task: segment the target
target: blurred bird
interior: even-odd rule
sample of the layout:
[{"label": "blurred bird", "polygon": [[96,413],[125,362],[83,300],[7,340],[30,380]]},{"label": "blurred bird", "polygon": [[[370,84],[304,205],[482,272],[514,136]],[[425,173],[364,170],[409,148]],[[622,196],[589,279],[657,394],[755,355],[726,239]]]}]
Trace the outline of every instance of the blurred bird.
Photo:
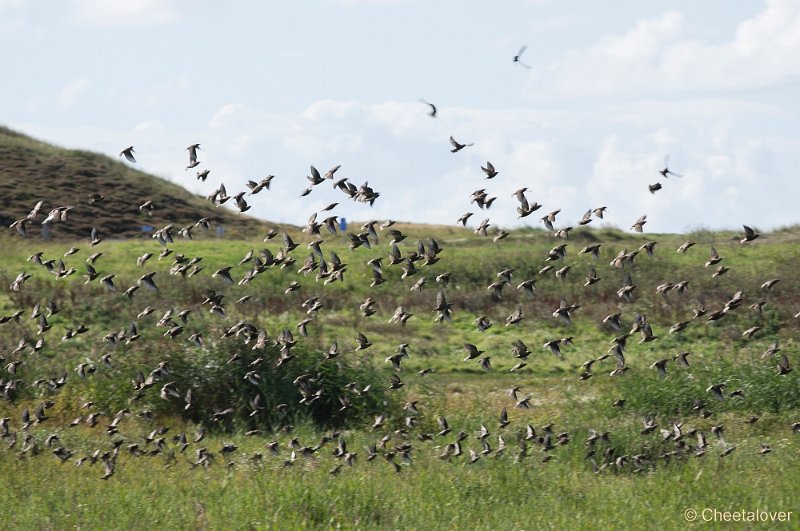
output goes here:
[{"label": "blurred bird", "polygon": [[135,152],[133,146],[129,146],[121,151],[119,155],[119,156],[123,156],[130,162],[135,163],[137,162],[133,154]]},{"label": "blurred bird", "polygon": [[473,144],[472,143],[468,144],[464,144],[460,143],[453,138],[453,136],[450,136],[450,142],[453,147],[453,149],[451,149],[451,153],[455,153],[466,147],[472,146]]},{"label": "blurred bird", "polygon": [[424,99],[420,99],[419,101],[429,106],[430,110],[429,112],[429,116],[433,118],[436,118],[438,112],[437,107],[433,104],[429,102]]},{"label": "blurred bird", "polygon": [[532,68],[531,66],[526,64],[527,63],[522,62],[521,57],[523,53],[527,50],[527,45],[523,45],[519,50],[515,56],[513,58],[513,62],[518,64],[524,68],[528,69]]}]

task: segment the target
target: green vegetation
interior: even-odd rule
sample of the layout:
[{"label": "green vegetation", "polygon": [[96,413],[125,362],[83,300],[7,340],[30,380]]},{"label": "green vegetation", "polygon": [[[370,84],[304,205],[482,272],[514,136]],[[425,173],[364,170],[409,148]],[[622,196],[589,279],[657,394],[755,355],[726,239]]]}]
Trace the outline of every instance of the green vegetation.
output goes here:
[{"label": "green vegetation", "polygon": [[[192,224],[207,216],[214,224],[224,224],[228,237],[244,234],[264,233],[268,230],[265,223],[246,216],[238,215],[224,209],[216,209],[201,197],[191,194],[179,186],[157,177],[139,171],[122,162],[91,152],[56,147],[0,126],[0,195],[3,199],[3,205],[0,209],[0,223],[7,227],[17,220],[25,218],[39,200],[47,200],[44,211],[40,213],[39,221],[45,218],[52,208],[71,205],[70,222],[52,225],[47,237],[60,240],[88,240],[92,227],[96,228],[101,238],[142,237],[141,226],[161,227],[173,223],[177,229]],[[137,207],[150,199],[155,207],[150,217]],[[40,236],[42,228],[39,223],[30,223],[27,228],[32,236]],[[90,205],[89,201],[92,194],[99,194],[107,200]]]},{"label": "green vegetation", "polygon": [[[794,361],[796,274],[789,266],[795,241],[764,242],[752,248],[715,244],[732,268],[731,279],[711,279],[699,246],[685,255],[673,252],[684,238],[659,234],[656,255],[638,257],[632,271],[638,296],[630,305],[619,301],[615,293],[625,273],[604,267],[618,250],[638,248],[636,239],[620,233],[598,261],[577,254],[582,234],[568,240],[568,260],[577,274],[595,263],[606,279],[588,288],[537,274],[553,241],[546,233],[516,234],[494,246],[460,230],[439,237],[443,260],[422,271],[429,279],[450,270],[453,281],[446,293],[454,308],[453,322],[434,323],[435,288],[412,293],[393,268],[385,268],[386,284],[369,289],[370,274],[364,263],[384,249],[350,251],[333,241],[327,247],[349,264],[344,281],[323,286],[311,276],[298,278],[293,268],[272,267],[247,286],[227,286],[208,275],[220,267],[237,264],[249,250],[281,245],[254,241],[178,241],[169,248],[189,258],[202,255],[203,273],[186,279],[169,275],[169,258],[137,267],[135,257],[160,249],[154,242],[103,242],[96,267],[101,274],[115,273],[119,292],[113,294],[76,274],[61,279],[24,261],[35,249],[45,258],[61,256],[71,243],[44,243],[8,238],[0,265],[5,286],[22,270],[32,274],[21,292],[4,292],[3,315],[52,298],[62,309],[48,320],[52,328],[41,351],[25,355],[16,375],[27,382],[68,374],[69,384],[53,395],[33,385],[22,386],[12,400],[0,403],[0,413],[17,425],[21,409],[52,398],[48,420],[30,429],[43,454],[34,458],[17,448],[0,451],[0,461],[8,475],[7,520],[15,527],[136,527],[142,523],[201,527],[496,528],[639,526],[681,527],[684,507],[793,509],[799,490],[791,474],[799,465],[791,424],[797,421],[800,392],[796,371],[778,377],[774,361],[760,356],[775,339]],[[309,325],[309,338],[298,337],[297,358],[287,365],[285,374],[271,368],[278,354],[273,346],[262,353],[269,361],[258,391],[266,397],[263,411],[250,418],[253,386],[242,379],[257,354],[235,337],[222,339],[226,329],[243,319],[275,337],[307,316],[300,303],[314,294],[326,305]],[[636,312],[646,313],[659,340],[639,345],[632,336],[627,353],[629,371],[621,377],[609,377],[614,358],[595,363],[591,379],[579,381],[581,362],[604,353],[614,332],[599,323],[605,315],[621,310],[626,330]],[[180,391],[193,387],[194,405],[186,412],[183,401],[158,398],[160,382],[131,403],[133,373],[151,371],[161,361],[167,361]],[[695,319],[681,334],[666,333],[672,322],[691,317],[690,308],[701,300],[713,311],[741,285],[749,302],[767,299],[760,315],[745,304],[714,324]],[[605,447],[614,447],[614,456],[648,455],[640,469],[628,464],[618,471],[613,463],[595,475],[584,442],[591,430],[609,431],[611,443],[599,445],[594,460],[602,467]],[[664,461],[660,456],[674,450],[675,443],[661,438],[660,429],[672,430],[672,421],[705,433],[710,445],[703,457],[693,457],[695,441],[687,436],[687,456]],[[329,474],[342,460],[332,456],[336,438],[309,457],[298,456],[290,467],[289,440],[296,436],[301,447],[314,447],[331,429],[339,430],[356,462]],[[325,374],[324,409],[303,408],[290,381],[302,372],[341,371]],[[124,440],[115,475],[103,483],[101,463],[75,468],[69,464],[118,438]],[[508,285],[498,301],[485,286],[506,266],[515,270],[515,279],[538,278],[533,300]],[[402,403],[419,399],[419,427],[395,433],[375,461],[367,461],[367,446],[403,427]],[[555,433],[569,432],[570,442],[545,453],[539,444],[524,442],[526,424],[538,431],[550,422]],[[184,332],[171,341],[155,323],[166,309],[193,309]],[[35,323],[27,312],[19,324],[2,324],[3,352],[11,352],[21,335],[36,341]],[[410,357],[402,362],[403,389],[388,390],[390,367],[382,361],[402,342],[409,343]],[[373,385],[363,401],[352,395],[353,415],[338,416],[338,392],[350,380]],[[142,438],[158,426],[167,426],[166,449],[151,457],[133,457],[126,448],[130,443],[155,452]],[[131,320],[138,322],[140,340],[111,350],[101,342],[105,333],[124,329]],[[97,427],[65,427],[90,398],[106,416]],[[201,298],[208,287],[226,293],[228,313],[224,319],[209,313]],[[493,371],[487,374],[473,362],[463,363],[465,340],[491,354]],[[669,364],[664,379],[648,368],[654,360],[689,350],[690,369]],[[158,294],[140,288],[131,300],[120,293],[146,271],[157,271]],[[54,432],[76,455],[63,466],[42,441]],[[562,297],[580,304],[572,325],[562,324],[550,315]],[[482,450],[475,435],[482,422],[489,429],[492,452],[470,465],[467,449]],[[508,351],[514,339],[522,339],[533,352],[522,371],[507,372],[518,360]],[[666,280],[690,280],[687,295],[655,295],[655,286]],[[207,439],[181,453],[171,437],[184,431],[189,439],[202,424]],[[574,336],[561,361],[540,346],[550,338]],[[462,457],[437,458],[461,429],[468,434]],[[530,410],[515,409],[505,391],[515,385],[532,397]],[[744,394],[717,401],[704,389],[716,381]],[[436,433],[440,414],[446,416],[453,433],[430,441],[417,441],[418,433]],[[402,443],[412,445],[410,464],[395,450],[398,474],[383,454]],[[132,411],[112,438],[103,429],[123,406]],[[404,327],[387,323],[399,303],[415,314]],[[218,455],[209,467],[193,466],[200,446]],[[91,331],[62,343],[57,336],[82,322]],[[404,254],[415,247],[414,237],[432,234],[423,227],[403,227],[413,243],[401,247]],[[364,317],[357,308],[368,295],[376,298],[376,316]],[[505,318],[520,305],[526,317],[519,326],[503,327]],[[353,352],[355,333],[363,332],[374,345],[362,352]],[[321,361],[334,340],[343,352],[338,363]],[[92,362],[97,371],[82,379],[72,370],[81,362]],[[660,428],[641,436],[644,415],[653,415]],[[81,272],[88,248],[65,260]],[[194,332],[205,335],[206,348],[196,348],[185,339]],[[495,324],[479,333],[472,320],[484,314]],[[218,422],[210,419],[228,403],[236,413]],[[278,402],[294,406],[286,418],[274,414]],[[497,418],[506,406],[511,424],[500,430]],[[759,285],[772,276],[782,281],[767,293]],[[756,323],[764,328],[748,340],[740,333]],[[226,441],[240,447],[229,457],[219,452]],[[373,416],[387,414],[384,426],[372,432]],[[705,419],[693,408],[698,397],[711,415]],[[231,270],[236,281],[250,268],[243,264]],[[292,279],[302,283],[299,291],[283,294]],[[111,353],[112,370],[98,362],[103,353]],[[275,440],[281,453],[274,457],[264,444]],[[135,318],[146,305],[157,309],[151,316]],[[723,440],[711,435],[716,425],[725,425]],[[141,410],[154,411],[154,421],[135,416]],[[238,306],[232,303],[247,293],[252,299]],[[499,434],[508,447],[497,456]],[[618,397],[627,400],[623,409],[611,406]],[[772,453],[759,455],[760,443],[769,445]],[[736,445],[734,453],[720,458],[727,445]],[[252,438],[242,435],[253,428],[263,430]],[[238,351],[241,361],[226,363]]]},{"label": "green vegetation", "polygon": [[[437,240],[440,260],[402,278],[402,265],[388,266],[388,229],[369,239],[371,248],[349,249],[346,235],[327,235],[322,250],[329,267],[341,258],[342,281],[315,271],[300,275],[312,239],[297,228],[285,228],[300,247],[287,254],[282,236],[263,242],[261,224],[237,239],[217,239],[200,231],[194,241],[176,237],[169,255],[158,259],[163,248],[152,238],[108,241],[89,247],[87,231],[68,222],[57,241],[42,241],[34,230],[26,239],[13,234],[0,237],[0,356],[4,357],[0,406],[0,462],[6,487],[0,513],[6,528],[322,528],[485,529],[510,528],[685,528],[684,509],[794,511],[792,522],[800,518],[797,445],[800,416],[800,371],[779,369],[783,355],[796,370],[800,276],[794,264],[800,231],[789,227],[740,246],[736,234],[703,231],[688,235],[631,235],[610,228],[573,230],[566,241],[539,230],[518,230],[496,243],[460,228],[395,224],[406,238],[397,245],[404,258]],[[0,165],[10,160],[1,148],[15,143],[13,156],[65,157],[64,151],[0,130]],[[653,341],[634,331],[626,343],[624,366],[609,350],[611,340],[632,328],[636,320],[652,327]],[[621,268],[608,265],[622,251],[633,252],[650,239],[658,242],[652,257],[643,251]],[[713,244],[731,271],[716,278],[704,263]],[[370,287],[374,273],[367,261],[383,257],[383,283]],[[436,321],[440,291],[452,307],[452,319]],[[402,343],[409,345],[398,372],[386,361]],[[498,296],[489,286],[505,268],[514,272]],[[531,351],[522,368],[510,348],[522,340]],[[101,201],[95,219],[115,219],[119,214]],[[630,302],[617,296],[629,273],[634,290]],[[688,281],[687,290],[658,293],[658,285]],[[602,243],[599,260],[577,251],[590,243]],[[128,168],[98,157],[102,175]],[[606,315],[621,313],[621,332],[602,322]],[[404,325],[389,320],[400,306],[412,315]],[[571,324],[553,317],[553,311],[571,305]],[[472,343],[485,353],[467,362],[464,343]],[[565,257],[547,262],[550,249],[566,243]],[[529,278],[536,282],[533,298],[515,286]],[[88,279],[87,258],[97,251],[96,277]],[[562,338],[560,359],[542,345]],[[586,287],[583,279],[593,266],[601,280]],[[150,290],[138,279],[150,272],[159,290]],[[192,275],[176,269],[193,260],[200,270]],[[231,285],[212,273],[230,266]],[[524,315],[518,325],[504,325],[517,309]],[[364,334],[372,346],[356,350],[358,333]],[[686,253],[674,252],[687,239],[698,243]],[[493,323],[482,333],[474,322],[479,316]],[[204,204],[186,213],[187,223],[199,217]],[[75,273],[57,275],[59,259]],[[273,258],[258,267],[244,257]],[[687,368],[672,359],[689,351]],[[53,269],[27,261],[35,253]],[[373,316],[359,308],[371,296]],[[683,320],[686,328],[670,334],[669,327]],[[651,366],[667,359],[664,376]],[[434,279],[450,272],[447,288]],[[722,401],[709,388],[722,383]],[[116,292],[100,281],[111,274]],[[31,277],[11,290],[21,272]],[[154,255],[141,266],[136,260],[147,252]],[[718,321],[706,318],[728,305]],[[423,276],[427,280],[420,290],[410,290]],[[554,272],[571,266],[563,281]],[[769,289],[761,287],[769,279],[781,279]],[[307,337],[297,327],[306,319]],[[416,400],[418,414],[405,404]],[[122,292],[139,285],[130,298]]]},{"label": "green vegetation", "polygon": [[[117,475],[107,482],[98,481],[98,466],[76,469],[67,463],[61,467],[51,455],[20,461],[4,452],[0,456],[4,470],[13,465],[14,473],[5,479],[4,520],[6,527],[125,529],[169,525],[185,528],[255,528],[296,529],[307,528],[498,529],[564,529],[633,528],[685,529],[685,508],[793,510],[797,502],[796,472],[799,462],[789,443],[773,443],[774,454],[763,456],[736,452],[723,459],[713,456],[676,462],[643,474],[593,474],[578,458],[558,452],[554,460],[544,464],[536,457],[521,465],[510,459],[483,458],[473,465],[443,462],[423,452],[398,474],[383,460],[366,462],[360,446],[358,462],[352,469],[345,466],[337,476],[329,474],[332,458],[326,455],[284,469],[278,457],[262,466],[241,463],[229,470],[221,462],[208,470],[190,467],[182,460],[165,469],[163,458],[122,458]],[[242,438],[240,452],[262,451],[263,444]],[[744,441],[752,445],[762,437]]]}]

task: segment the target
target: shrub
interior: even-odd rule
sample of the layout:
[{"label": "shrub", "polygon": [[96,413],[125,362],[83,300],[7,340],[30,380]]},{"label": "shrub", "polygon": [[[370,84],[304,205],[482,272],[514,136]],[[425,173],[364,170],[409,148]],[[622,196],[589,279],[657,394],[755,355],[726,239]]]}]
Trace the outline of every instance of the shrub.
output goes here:
[{"label": "shrub", "polygon": [[[326,361],[320,350],[300,342],[290,350],[294,358],[279,367],[275,366],[280,355],[277,347],[269,346],[264,350],[256,351],[235,337],[210,342],[205,348],[198,348],[184,340],[166,341],[155,337],[147,342],[161,347],[158,351],[148,348],[137,349],[121,346],[112,352],[112,369],[97,363],[93,372],[80,379],[70,368],[85,360],[65,349],[40,363],[31,364],[28,378],[49,378],[67,372],[68,382],[59,392],[47,391],[49,397],[57,399],[63,414],[72,414],[81,402],[91,399],[97,410],[111,414],[127,406],[136,412],[147,409],[158,415],[178,417],[197,423],[228,429],[239,427],[246,429],[276,429],[286,424],[308,420],[322,428],[348,426],[378,413],[391,409],[388,386],[376,368],[365,359],[351,360],[346,352],[334,360]],[[319,399],[301,405],[302,396],[293,381],[303,373],[311,376],[313,390],[322,389]],[[139,372],[146,378],[163,362],[167,365],[168,373],[158,373],[152,385],[136,393],[132,381]],[[160,397],[161,388],[170,382],[180,396],[165,400]],[[18,397],[23,400],[29,399],[46,387],[25,387]],[[345,387],[352,381],[360,391],[370,385],[370,391],[359,395]],[[250,370],[261,378],[257,386],[244,378]],[[258,394],[262,395],[259,406],[254,410],[249,402]],[[339,396],[347,396],[352,406],[343,409]],[[186,408],[185,393],[192,388],[191,404]],[[264,360],[257,367],[250,366],[259,356]],[[232,410],[231,414],[217,415],[224,410]]]},{"label": "shrub", "polygon": [[[774,364],[769,360],[752,363],[735,363],[720,359],[705,365],[695,365],[686,370],[671,368],[665,378],[660,378],[654,371],[621,377],[619,389],[626,400],[626,406],[643,414],[657,413],[671,415],[691,415],[695,400],[701,400],[709,411],[771,412],[775,413],[800,407],[800,383],[797,371],[779,377]],[[725,400],[719,401],[707,389],[711,384],[724,383]],[[743,396],[729,396],[733,391],[742,391]]]}]

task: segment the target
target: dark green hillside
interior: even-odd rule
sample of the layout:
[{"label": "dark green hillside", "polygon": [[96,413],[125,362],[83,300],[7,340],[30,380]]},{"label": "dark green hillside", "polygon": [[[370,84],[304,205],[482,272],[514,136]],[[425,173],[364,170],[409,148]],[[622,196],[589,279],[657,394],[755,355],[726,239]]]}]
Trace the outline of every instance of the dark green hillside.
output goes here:
[{"label": "dark green hillside", "polygon": [[[6,228],[16,220],[26,217],[39,200],[45,200],[38,221],[27,224],[29,237],[40,237],[41,222],[53,208],[70,205],[75,207],[70,213],[70,222],[53,226],[49,237],[70,240],[88,238],[92,227],[96,227],[102,238],[136,237],[143,235],[140,229],[144,224],[159,228],[172,222],[177,228],[194,223],[202,217],[209,217],[213,222],[225,224],[227,232],[257,234],[266,229],[265,223],[221,208],[215,208],[201,196],[192,194],[175,184],[132,168],[124,163],[96,153],[60,148],[31,138],[4,127],[0,127],[0,221]],[[151,199],[156,207],[151,218],[139,211],[137,206]],[[99,193],[108,199],[89,206],[90,194]]]}]

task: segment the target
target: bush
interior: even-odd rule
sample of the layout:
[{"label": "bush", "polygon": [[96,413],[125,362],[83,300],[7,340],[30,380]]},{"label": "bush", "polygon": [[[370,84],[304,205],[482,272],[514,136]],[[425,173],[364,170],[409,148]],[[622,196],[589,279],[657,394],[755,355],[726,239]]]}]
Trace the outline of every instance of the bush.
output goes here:
[{"label": "bush", "polygon": [[[63,415],[75,413],[80,403],[90,399],[95,403],[95,409],[110,414],[127,407],[136,412],[147,409],[158,415],[177,417],[197,423],[228,430],[233,428],[273,430],[287,424],[308,420],[322,428],[347,426],[392,408],[386,380],[372,364],[363,359],[351,360],[346,352],[334,360],[326,361],[321,351],[301,342],[291,349],[293,359],[276,368],[279,352],[273,345],[257,352],[234,337],[209,342],[205,348],[199,348],[184,340],[170,341],[155,337],[147,341],[148,348],[135,349],[121,345],[111,352],[112,369],[97,363],[93,372],[80,379],[71,368],[85,360],[64,349],[46,363],[31,364],[29,378],[47,378],[68,372],[67,384],[58,391],[45,391],[50,398],[56,399]],[[309,404],[300,403],[302,396],[293,381],[303,373],[311,376],[313,390],[322,389],[320,397]],[[152,385],[136,393],[132,381],[140,371],[145,379],[163,362],[168,368],[167,374],[158,373]],[[165,400],[160,397],[162,387],[170,382],[180,396]],[[24,387],[18,398],[24,400],[32,398],[42,388]],[[249,371],[254,371],[261,379],[257,386],[244,379]],[[359,395],[345,387],[352,382],[359,391],[370,385],[370,390]],[[250,402],[259,393],[261,400],[254,415]],[[339,396],[347,396],[352,406],[343,409]],[[185,394],[190,387],[192,392],[191,405],[186,409]],[[256,367],[249,366],[260,356],[264,360]],[[157,352],[148,346],[154,344],[162,347]],[[218,414],[229,409],[229,415]]]},{"label": "bush", "polygon": [[[620,379],[619,389],[626,402],[626,406],[643,414],[691,415],[695,400],[701,400],[706,408],[712,412],[739,411],[756,413],[767,412],[775,413],[800,407],[800,378],[797,371],[779,376],[772,360],[760,360],[755,363],[733,363],[722,359],[703,366],[695,365],[686,370],[670,367],[665,378],[661,378],[653,371],[641,372],[635,375],[626,375]],[[720,401],[706,390],[711,384],[725,383],[724,400]],[[743,396],[729,396],[733,391],[742,391]]]}]

